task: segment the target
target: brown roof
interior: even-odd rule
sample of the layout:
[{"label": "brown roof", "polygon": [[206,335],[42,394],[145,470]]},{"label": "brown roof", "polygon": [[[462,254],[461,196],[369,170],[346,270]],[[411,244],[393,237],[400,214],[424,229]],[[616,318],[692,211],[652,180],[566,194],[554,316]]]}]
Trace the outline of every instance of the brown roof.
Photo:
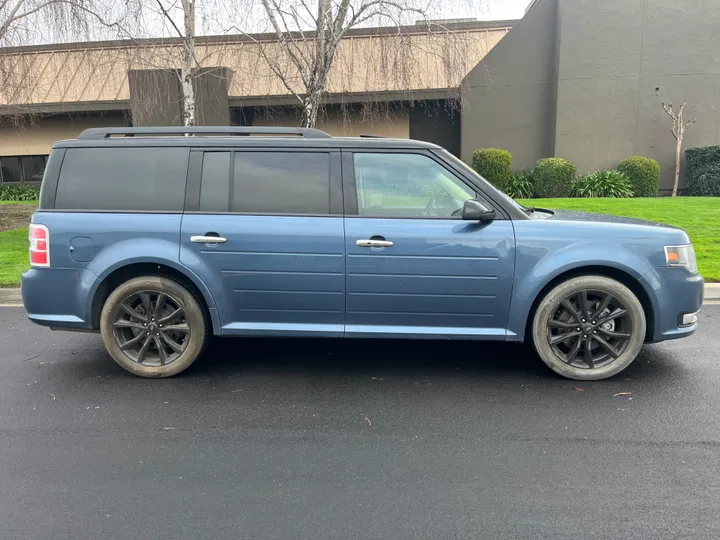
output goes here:
[{"label": "brown roof", "polygon": [[[459,87],[462,79],[507,32],[516,21],[452,23],[445,27],[449,32],[425,25],[403,28],[402,32],[391,28],[353,29],[342,41],[329,79],[328,92],[335,95],[356,94],[420,92]],[[0,90],[0,105],[58,106],[59,110],[74,105],[84,104],[93,109],[123,108],[129,99],[127,72],[131,69],[170,69],[178,66],[180,43],[177,39],[95,42],[0,49],[0,70],[6,82]],[[296,73],[288,63],[281,61],[284,57],[271,34],[252,36],[218,36],[198,38],[197,58],[203,67],[228,67],[233,73],[229,88],[230,100],[288,97],[292,95],[269,67],[265,57],[277,58],[284,73]]]}]

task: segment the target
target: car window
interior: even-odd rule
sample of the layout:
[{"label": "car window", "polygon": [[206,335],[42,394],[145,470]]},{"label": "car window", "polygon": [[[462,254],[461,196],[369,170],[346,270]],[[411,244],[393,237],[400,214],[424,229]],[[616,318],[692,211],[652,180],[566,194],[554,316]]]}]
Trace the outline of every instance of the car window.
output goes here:
[{"label": "car window", "polygon": [[356,189],[359,215],[374,217],[404,217],[411,218],[434,217],[459,217],[465,201],[476,198],[474,191],[446,169],[430,158],[419,154],[384,153],[355,153],[354,158]]},{"label": "car window", "polygon": [[229,211],[230,168],[232,152],[205,152],[203,158],[203,164],[200,197],[200,211],[216,211],[225,212]]},{"label": "car window", "polygon": [[330,214],[330,157],[328,153],[316,152],[273,152],[236,152],[234,156],[234,168],[230,202],[231,211],[247,213],[295,214]]},{"label": "car window", "polygon": [[165,211],[176,212],[183,211],[189,148],[128,148],[72,148],[67,150],[58,181],[55,207],[59,209],[78,210],[144,211]]}]

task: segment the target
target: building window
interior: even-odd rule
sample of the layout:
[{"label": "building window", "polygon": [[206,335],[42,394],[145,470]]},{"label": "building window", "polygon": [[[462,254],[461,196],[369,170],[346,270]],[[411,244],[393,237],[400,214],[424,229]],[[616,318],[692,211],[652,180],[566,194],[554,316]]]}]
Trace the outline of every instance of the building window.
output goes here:
[{"label": "building window", "polygon": [[0,157],[0,183],[40,182],[47,162],[47,155],[34,155],[30,156],[6,156]]}]

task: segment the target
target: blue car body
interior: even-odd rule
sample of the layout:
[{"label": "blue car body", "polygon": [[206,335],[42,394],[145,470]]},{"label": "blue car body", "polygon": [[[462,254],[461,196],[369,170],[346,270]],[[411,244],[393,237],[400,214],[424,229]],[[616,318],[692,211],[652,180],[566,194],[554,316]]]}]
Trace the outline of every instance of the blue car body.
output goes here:
[{"label": "blue car body", "polygon": [[[156,269],[186,279],[206,306],[213,334],[224,336],[286,336],[456,338],[523,342],[534,306],[547,288],[564,277],[588,273],[610,276],[626,284],[642,302],[648,325],[645,340],[651,342],[683,337],[694,333],[697,323],[683,324],[682,315],[699,311],[703,296],[703,279],[698,273],[667,265],[663,246],[690,245],[688,235],[678,228],[622,218],[569,212],[525,211],[441,149],[430,144],[411,141],[335,139],[304,142],[303,148],[321,148],[331,156],[335,194],[330,215],[305,216],[187,211],[162,212],[66,211],[53,204],[65,151],[89,144],[81,139],[56,143],[43,182],[41,206],[31,220],[49,230],[50,266],[30,268],[22,278],[22,298],[30,320],[57,329],[97,331],[102,302],[114,277],[133,268]],[[497,219],[479,222],[458,219],[368,218],[357,214],[347,196],[351,167],[348,155],[371,144],[388,152],[407,151],[427,157],[473,185],[497,211]],[[228,241],[220,244],[191,242],[190,237],[209,232],[220,232]],[[393,240],[393,247],[361,247],[357,242],[375,237]],[[138,141],[94,141],[99,148],[148,144]],[[192,154],[188,166],[188,199],[192,196],[194,161]],[[194,141],[161,141],[153,144],[193,146]],[[211,144],[229,147],[238,143],[224,139]],[[292,144],[279,139],[274,145]]]}]

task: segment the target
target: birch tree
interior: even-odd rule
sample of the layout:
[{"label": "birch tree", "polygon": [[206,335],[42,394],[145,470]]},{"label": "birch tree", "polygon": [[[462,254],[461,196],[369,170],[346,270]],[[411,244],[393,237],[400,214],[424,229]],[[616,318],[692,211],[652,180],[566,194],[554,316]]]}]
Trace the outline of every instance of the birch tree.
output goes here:
[{"label": "birch tree", "polygon": [[[324,96],[328,89],[329,76],[334,65],[341,42],[351,29],[367,26],[384,26],[389,32],[393,47],[404,49],[404,54],[407,59],[413,56],[412,40],[406,39],[412,30],[417,31],[417,21],[426,23],[426,33],[442,43],[439,48],[449,70],[458,57],[462,57],[463,33],[444,27],[442,23],[430,21],[430,17],[445,12],[439,1],[397,0],[255,0],[260,2],[262,16],[269,21],[270,30],[277,37],[277,44],[258,43],[259,50],[270,69],[301,107],[302,126],[315,127]],[[451,7],[467,12],[483,10],[492,0],[457,0],[457,4]],[[272,50],[279,46],[280,55]],[[240,28],[236,25],[231,28],[237,32]],[[395,65],[396,69],[403,69],[403,65]]]},{"label": "birch tree", "polygon": [[686,130],[694,124],[696,120],[685,121],[683,116],[686,103],[681,104],[677,112],[673,111],[673,106],[671,102],[667,104],[661,103],[664,110],[672,120],[672,125],[671,132],[676,140],[675,169],[675,175],[672,196],[677,196],[678,189],[679,185],[681,156],[683,143]]}]

